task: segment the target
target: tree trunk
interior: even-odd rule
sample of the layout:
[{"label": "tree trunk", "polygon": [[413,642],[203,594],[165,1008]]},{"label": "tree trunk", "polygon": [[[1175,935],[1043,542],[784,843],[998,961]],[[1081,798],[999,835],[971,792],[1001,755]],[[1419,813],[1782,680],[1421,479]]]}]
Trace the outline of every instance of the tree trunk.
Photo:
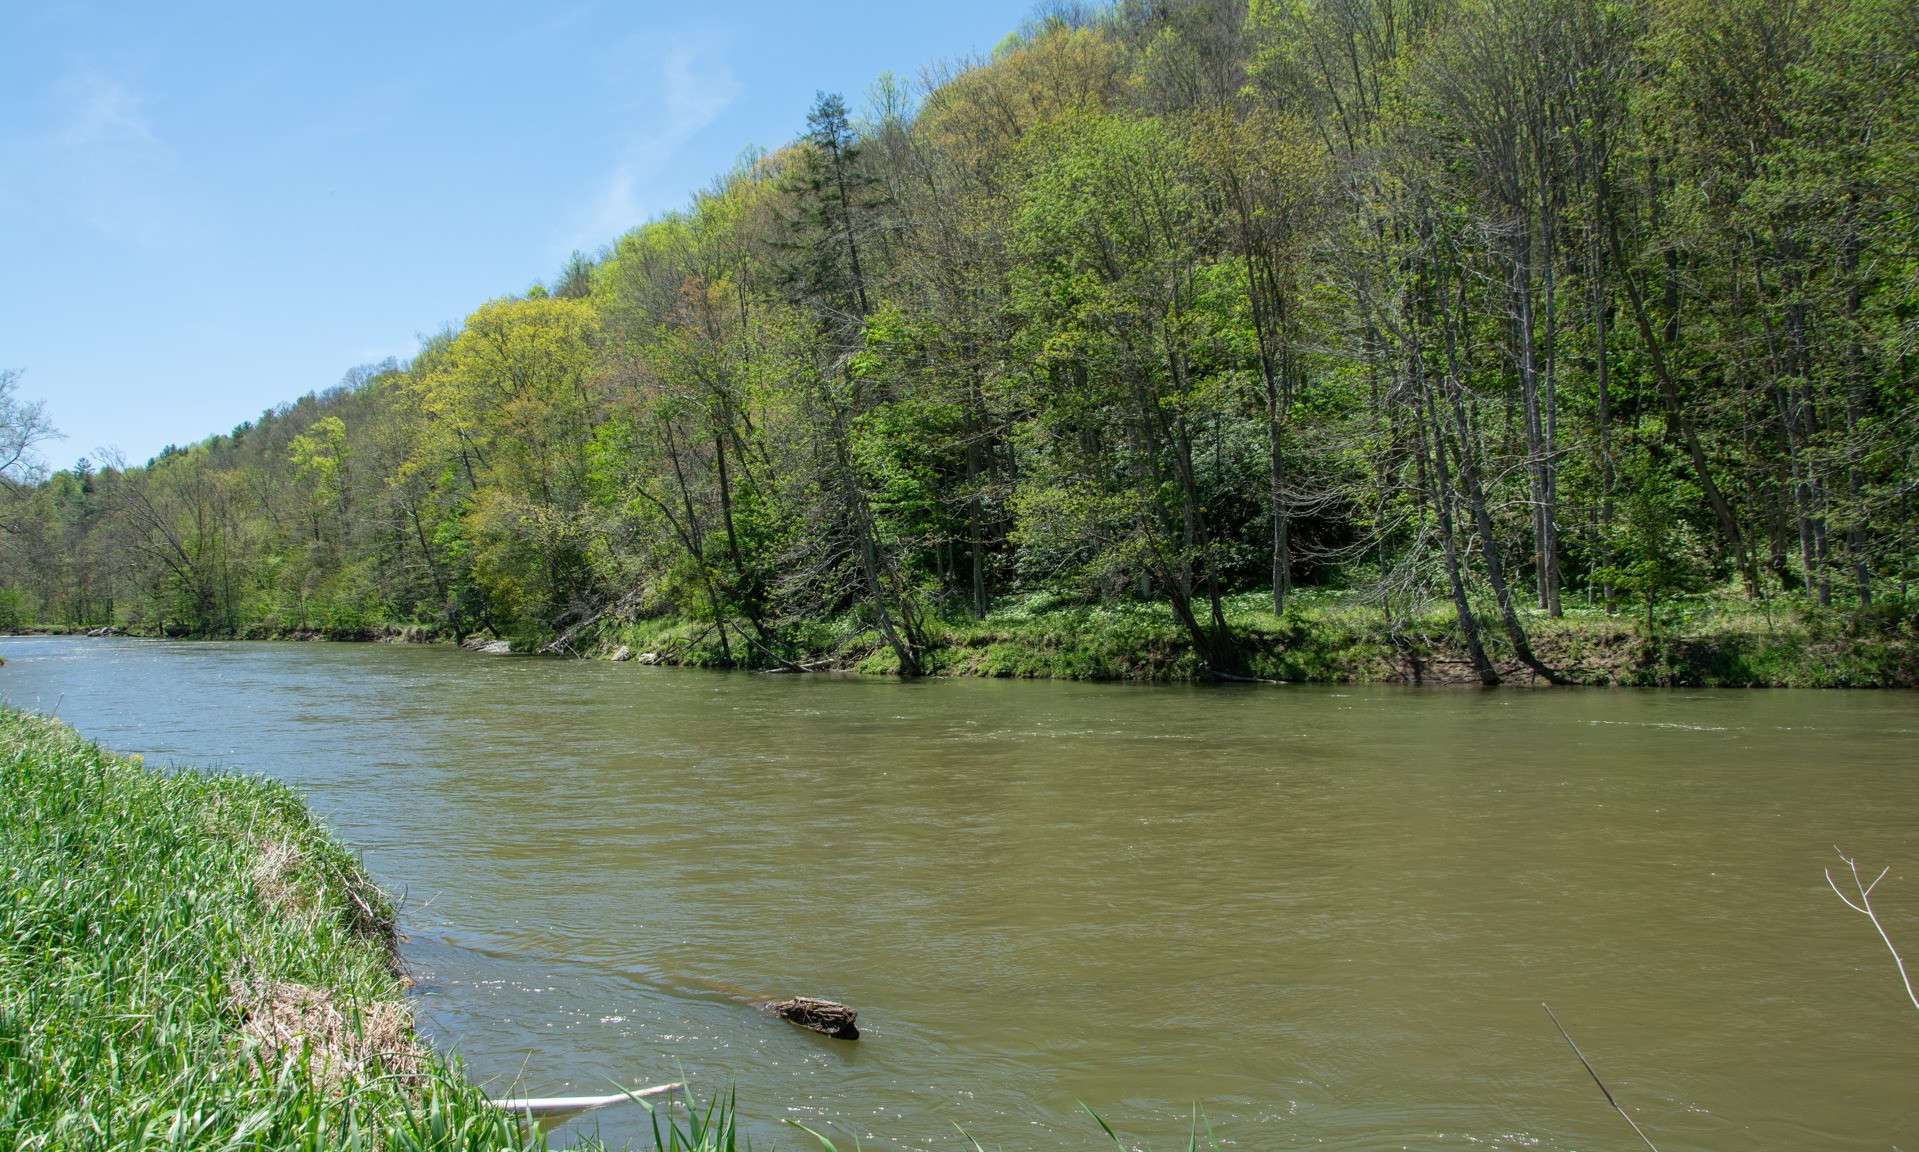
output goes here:
[{"label": "tree trunk", "polygon": [[1428,490],[1437,518],[1444,562],[1457,621],[1475,674],[1483,686],[1492,687],[1500,683],[1499,675],[1485,652],[1477,621],[1470,604],[1458,555],[1452,510],[1452,483],[1446,458],[1444,433],[1428,376],[1417,367],[1416,358],[1408,358],[1413,360],[1423,414],[1418,440],[1420,448],[1419,469],[1422,479],[1426,479],[1428,428],[1431,436],[1432,480],[1422,485]]},{"label": "tree trunk", "polygon": [[[1595,179],[1594,229],[1591,273],[1591,305],[1594,351],[1594,370],[1600,488],[1597,553],[1600,568],[1609,570],[1612,564],[1611,533],[1614,514],[1613,491],[1615,474],[1612,446],[1610,378],[1608,338],[1608,305],[1604,275],[1604,252],[1597,233],[1604,215],[1602,185]],[[1601,599],[1608,615],[1614,610],[1614,591],[1611,578],[1601,581]]]},{"label": "tree trunk", "polygon": [[1564,683],[1563,678],[1547,667],[1535,656],[1511,600],[1495,529],[1479,475],[1459,373],[1453,320],[1449,317],[1446,323],[1445,341],[1448,369],[1446,384],[1453,412],[1460,456],[1460,472],[1480,539],[1482,559],[1508,636],[1520,661],[1552,684]]}]

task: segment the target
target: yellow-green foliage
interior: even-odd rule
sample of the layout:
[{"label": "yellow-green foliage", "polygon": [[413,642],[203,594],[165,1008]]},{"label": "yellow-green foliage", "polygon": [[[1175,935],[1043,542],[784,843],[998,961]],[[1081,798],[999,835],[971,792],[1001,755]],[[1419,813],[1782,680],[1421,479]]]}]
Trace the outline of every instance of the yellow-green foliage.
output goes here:
[{"label": "yellow-green foliage", "polygon": [[[368,633],[390,623],[592,645],[649,614],[714,626],[680,645],[691,662],[771,663],[820,654],[871,669],[940,666],[941,618],[1054,593],[1080,616],[968,648],[964,665],[1017,675],[1371,677],[1450,662],[1471,631],[1504,663],[1532,648],[1577,662],[1597,650],[1567,618],[1591,602],[1640,619],[1641,657],[1606,656],[1605,675],[1630,681],[1902,682],[1919,558],[1913,341],[1919,44],[1907,0],[1678,0],[1646,5],[1530,0],[1351,5],[1179,1],[1049,13],[934,83],[916,106],[889,78],[865,113],[823,92],[788,146],[750,157],[673,211],[568,261],[552,284],[489,302],[418,350],[144,466],[63,472],[17,494],[0,563],[0,619],[195,634]],[[1352,589],[1380,618],[1268,622],[1226,604],[1272,588]],[[1773,605],[1764,639],[1688,627],[1695,604]],[[1589,679],[1599,671],[1534,662],[1521,675]]]}]

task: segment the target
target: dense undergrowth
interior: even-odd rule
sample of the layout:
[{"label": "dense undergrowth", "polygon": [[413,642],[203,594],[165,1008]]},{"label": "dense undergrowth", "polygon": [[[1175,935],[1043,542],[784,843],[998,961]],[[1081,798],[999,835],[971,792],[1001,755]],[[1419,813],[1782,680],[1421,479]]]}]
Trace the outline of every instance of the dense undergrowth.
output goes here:
[{"label": "dense undergrowth", "polygon": [[292,791],[269,780],[154,771],[88,743],[56,721],[0,709],[0,1126],[0,1147],[13,1151],[162,1149],[419,1150],[527,1149],[543,1147],[439,1057],[415,1043],[395,959],[392,908],[342,848],[312,821]]},{"label": "dense undergrowth", "polygon": [[[1919,614],[1891,609],[1866,613],[1704,599],[1669,606],[1648,626],[1643,617],[1570,606],[1559,620],[1528,612],[1525,623],[1535,653],[1570,682],[1584,685],[1743,687],[1908,687],[1919,685]],[[1041,593],[1008,599],[980,620],[962,616],[934,622],[930,670],[939,675],[1088,680],[1188,681],[1208,676],[1185,633],[1164,603],[1127,601],[1092,605]],[[1389,619],[1374,603],[1337,591],[1296,592],[1283,615],[1273,615],[1265,592],[1228,597],[1224,611],[1249,677],[1298,683],[1475,683],[1451,609],[1439,604],[1418,616]],[[625,623],[602,632],[597,654],[626,651],[654,662],[703,667],[766,666],[769,662],[737,633],[724,651],[713,623],[663,616]],[[790,658],[801,667],[897,674],[898,662],[873,630],[853,616],[812,628]],[[1508,684],[1534,683],[1496,627],[1483,624],[1482,638]]]}]

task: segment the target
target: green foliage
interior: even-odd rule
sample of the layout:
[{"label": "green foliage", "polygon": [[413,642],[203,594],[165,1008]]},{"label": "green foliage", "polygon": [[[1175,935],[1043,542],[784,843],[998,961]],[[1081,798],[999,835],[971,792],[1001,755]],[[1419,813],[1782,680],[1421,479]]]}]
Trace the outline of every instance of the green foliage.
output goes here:
[{"label": "green foliage", "polygon": [[1707,538],[1692,514],[1702,503],[1697,487],[1644,459],[1621,469],[1627,489],[1608,549],[1614,563],[1595,572],[1594,576],[1644,603],[1648,633],[1657,631],[1659,607],[1677,598],[1705,592],[1712,587],[1718,574]]},{"label": "green foliage", "polygon": [[[340,386],[149,462],[40,475],[5,457],[45,435],[44,416],[0,377],[0,576],[10,620],[187,635],[363,635],[402,625],[599,649],[655,631],[691,663],[1081,676],[1391,677],[1478,640],[1499,678],[1542,674],[1532,649],[1553,650],[1567,679],[1596,648],[1561,626],[1589,602],[1642,621],[1655,672],[1810,679],[1766,643],[1695,662],[1678,645],[1710,639],[1734,599],[1753,605],[1776,637],[1839,611],[1862,622],[1831,643],[1870,648],[1878,610],[1905,611],[1919,566],[1919,239],[1919,39],[1902,0],[1779,6],[1759,0],[1345,6],[1181,1],[1040,18],[932,88],[913,110],[892,86],[869,119],[822,92],[787,148],[746,158],[687,204],[426,340],[413,360],[356,368]],[[1327,588],[1353,592],[1379,614],[1337,625],[1272,609]],[[1847,682],[1896,674],[1896,633],[1885,654],[1826,676]],[[1051,623],[1007,622],[1005,606],[1057,596]]]},{"label": "green foliage", "polygon": [[10,632],[19,631],[34,622],[31,614],[29,597],[18,589],[10,587],[0,587],[0,632]]}]

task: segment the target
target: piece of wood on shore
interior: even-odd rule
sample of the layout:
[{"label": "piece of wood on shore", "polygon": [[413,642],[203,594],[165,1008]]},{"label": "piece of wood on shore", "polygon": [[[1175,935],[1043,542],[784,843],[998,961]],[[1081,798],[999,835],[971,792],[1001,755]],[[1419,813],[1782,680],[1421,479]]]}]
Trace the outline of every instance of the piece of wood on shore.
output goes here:
[{"label": "piece of wood on shore", "polygon": [[840,1002],[808,997],[795,997],[787,1000],[769,1002],[762,1007],[767,1012],[780,1017],[798,1026],[835,1038],[857,1040],[860,1034],[856,1024],[857,1012]]}]

